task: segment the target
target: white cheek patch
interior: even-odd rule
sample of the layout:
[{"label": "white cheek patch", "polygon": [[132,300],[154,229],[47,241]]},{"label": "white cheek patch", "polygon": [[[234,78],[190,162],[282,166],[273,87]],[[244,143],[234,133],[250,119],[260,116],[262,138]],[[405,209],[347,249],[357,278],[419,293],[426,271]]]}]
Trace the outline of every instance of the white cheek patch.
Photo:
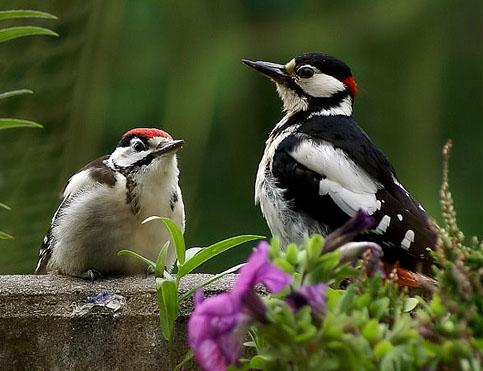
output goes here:
[{"label": "white cheek patch", "polygon": [[149,151],[133,152],[130,147],[119,147],[112,153],[111,158],[112,162],[117,166],[122,167],[128,167],[141,160],[148,155]]},{"label": "white cheek patch", "polygon": [[313,77],[306,79],[301,78],[295,82],[302,88],[304,92],[311,96],[323,98],[324,97],[329,97],[333,95],[346,89],[345,85],[337,79],[329,75],[322,73],[316,73]]}]

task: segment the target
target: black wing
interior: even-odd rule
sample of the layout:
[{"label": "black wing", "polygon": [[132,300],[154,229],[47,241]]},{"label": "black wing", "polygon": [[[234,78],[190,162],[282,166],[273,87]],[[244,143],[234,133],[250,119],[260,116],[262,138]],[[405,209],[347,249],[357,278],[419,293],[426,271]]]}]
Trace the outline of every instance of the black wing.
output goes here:
[{"label": "black wing", "polygon": [[429,226],[427,215],[418,202],[411,197],[398,181],[394,169],[385,156],[349,116],[317,116],[307,120],[294,134],[282,141],[275,154],[272,166],[272,170],[279,186],[286,189],[285,195],[299,212],[303,212],[327,226],[332,230],[340,226],[346,221],[360,208],[372,214],[376,221],[376,228],[360,238],[378,243],[384,248],[386,258],[414,268],[416,262],[430,262],[428,250],[435,246],[436,236]]}]

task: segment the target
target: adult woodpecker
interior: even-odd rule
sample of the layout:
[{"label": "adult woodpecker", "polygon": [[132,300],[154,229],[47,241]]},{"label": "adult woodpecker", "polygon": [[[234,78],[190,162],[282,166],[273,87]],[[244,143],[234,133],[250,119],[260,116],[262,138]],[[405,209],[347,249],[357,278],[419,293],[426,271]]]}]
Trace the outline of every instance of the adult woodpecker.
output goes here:
[{"label": "adult woodpecker", "polygon": [[373,216],[375,223],[374,228],[358,238],[376,242],[383,248],[385,261],[400,267],[403,276],[408,270],[431,273],[431,258],[429,253],[435,246],[436,236],[431,227],[425,210],[408,192],[399,181],[394,169],[385,156],[353,119],[353,105],[357,92],[350,68],[340,60],[322,53],[307,53],[293,59],[284,65],[258,61],[243,60],[244,63],[272,79],[283,102],[283,108],[286,114],[270,133],[258,171],[256,181],[255,200],[259,205],[273,235],[280,237],[283,243],[300,242],[304,237],[315,233],[326,235],[343,224],[360,209]]},{"label": "adult woodpecker", "polygon": [[[168,231],[157,223],[141,224],[144,219],[154,215],[172,218],[184,232],[185,215],[181,192],[178,182],[178,170],[176,153],[183,145],[183,140],[173,140],[169,134],[161,130],[152,128],[137,128],[124,133],[113,153],[91,162],[70,178],[64,189],[62,201],[54,215],[49,229],[43,241],[37,267],[34,273],[41,274],[51,271],[57,271],[63,274],[93,279],[99,275],[116,274],[131,274],[144,271],[145,267],[132,259],[117,256],[117,252],[122,249],[130,249],[149,257],[154,258],[159,250],[170,237]],[[173,263],[175,258],[173,248],[169,248],[167,261],[168,265]]]}]

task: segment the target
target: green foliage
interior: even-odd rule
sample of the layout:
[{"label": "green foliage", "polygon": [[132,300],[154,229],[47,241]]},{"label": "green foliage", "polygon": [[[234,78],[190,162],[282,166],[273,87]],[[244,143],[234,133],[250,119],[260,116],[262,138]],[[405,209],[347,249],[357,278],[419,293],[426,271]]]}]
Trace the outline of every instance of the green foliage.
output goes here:
[{"label": "green foliage", "polygon": [[0,119],[0,129],[18,128],[20,127],[41,128],[43,127],[41,125],[34,122],[28,120],[14,119]]},{"label": "green foliage", "polygon": [[[362,269],[353,269],[341,261],[343,247],[333,252],[323,254],[324,239],[315,235],[300,246],[290,245],[284,252],[277,241],[271,242],[271,259],[276,265],[293,276],[292,291],[297,291],[303,284],[314,284],[322,281],[330,284],[325,295],[325,312],[321,318],[310,305],[305,305],[297,311],[288,305],[288,291],[263,298],[267,308],[268,324],[253,323],[250,333],[252,340],[244,345],[256,350],[252,358],[243,360],[243,369],[284,370],[480,370],[482,361],[483,335],[483,247],[476,237],[469,244],[465,243],[463,234],[457,225],[453,202],[448,184],[448,157],[451,143],[444,148],[443,184],[441,192],[444,226],[438,229],[440,240],[434,256],[436,277],[439,285],[431,292],[425,292],[425,298],[410,296],[409,290],[400,287],[390,279],[384,280],[377,274],[368,278]],[[348,277],[352,280],[345,290],[338,290],[339,282]],[[361,260],[357,266],[365,268]]]},{"label": "green foliage", "polygon": [[0,11],[0,20],[3,20],[19,18],[39,18],[56,20],[58,18],[57,17],[51,14],[45,12],[33,10],[8,10],[4,11]]},{"label": "green foliage", "polygon": [[[37,35],[44,35],[59,36],[55,32],[41,27],[22,26],[16,27],[0,28],[0,43],[15,39],[21,37]],[[18,18],[33,18],[56,19],[56,17],[48,13],[31,10],[9,10],[7,11],[0,11],[0,21]],[[6,129],[23,127],[38,128],[43,128],[40,124],[27,120],[8,118],[0,118],[0,129]],[[33,94],[32,90],[24,89],[18,89],[20,90],[9,91],[4,93],[0,93],[0,100],[19,95],[28,94]],[[12,235],[0,231],[0,239],[13,239]],[[9,210],[11,209],[7,206],[0,203],[0,207]]]},{"label": "green foliage", "polygon": [[147,264],[155,273],[157,297],[157,302],[160,314],[160,326],[161,332],[165,340],[172,344],[173,340],[175,322],[178,315],[179,306],[184,301],[193,295],[196,290],[216,281],[227,274],[235,272],[244,264],[237,265],[211,277],[210,279],[200,283],[189,291],[184,293],[178,292],[179,287],[179,283],[182,277],[191,272],[202,264],[210,260],[221,253],[247,242],[264,238],[263,236],[247,235],[237,236],[224,240],[203,248],[194,248],[186,250],[186,244],[182,232],[177,224],[168,218],[153,216],[143,221],[143,224],[148,222],[159,221],[163,223],[170,233],[176,254],[177,262],[177,271],[172,274],[166,271],[166,257],[170,242],[169,240],[161,249],[156,261],[154,262],[147,258],[135,252],[128,250],[120,250],[117,255],[127,255],[135,258]]}]

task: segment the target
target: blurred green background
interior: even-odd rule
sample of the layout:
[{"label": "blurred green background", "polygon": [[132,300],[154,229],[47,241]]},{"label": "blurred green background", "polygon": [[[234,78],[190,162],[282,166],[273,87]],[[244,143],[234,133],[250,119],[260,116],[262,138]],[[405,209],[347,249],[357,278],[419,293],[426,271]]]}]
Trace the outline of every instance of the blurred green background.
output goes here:
[{"label": "blurred green background", "polygon": [[[36,95],[5,99],[0,107],[0,116],[30,119],[45,125],[44,130],[20,129],[0,132],[0,200],[10,205],[13,211],[0,211],[0,228],[16,236],[14,241],[0,241],[0,273],[29,273],[34,269],[40,244],[58,202],[59,193],[68,177],[87,162],[111,151],[125,130],[138,126],[158,126],[187,142],[180,155],[181,182],[187,213],[186,237],[190,246],[202,246],[229,236],[245,233],[269,234],[259,209],[254,206],[254,178],[268,132],[281,116],[279,100],[271,83],[239,63],[242,57],[283,63],[304,51],[323,51],[341,58],[351,66],[360,91],[355,104],[355,118],[393,162],[403,183],[439,220],[438,190],[441,176],[440,151],[447,137],[452,137],[455,145],[450,165],[450,179],[461,227],[469,234],[483,234],[483,218],[482,1],[418,0],[328,1],[124,0],[20,1],[2,0],[0,10],[28,8],[47,11],[58,16],[58,21],[14,21],[11,25],[32,24],[49,27],[59,33],[60,38],[32,37],[5,43],[0,46],[0,91],[30,87]],[[245,246],[224,255],[205,269],[213,270],[239,261],[247,255],[251,246]]]}]

